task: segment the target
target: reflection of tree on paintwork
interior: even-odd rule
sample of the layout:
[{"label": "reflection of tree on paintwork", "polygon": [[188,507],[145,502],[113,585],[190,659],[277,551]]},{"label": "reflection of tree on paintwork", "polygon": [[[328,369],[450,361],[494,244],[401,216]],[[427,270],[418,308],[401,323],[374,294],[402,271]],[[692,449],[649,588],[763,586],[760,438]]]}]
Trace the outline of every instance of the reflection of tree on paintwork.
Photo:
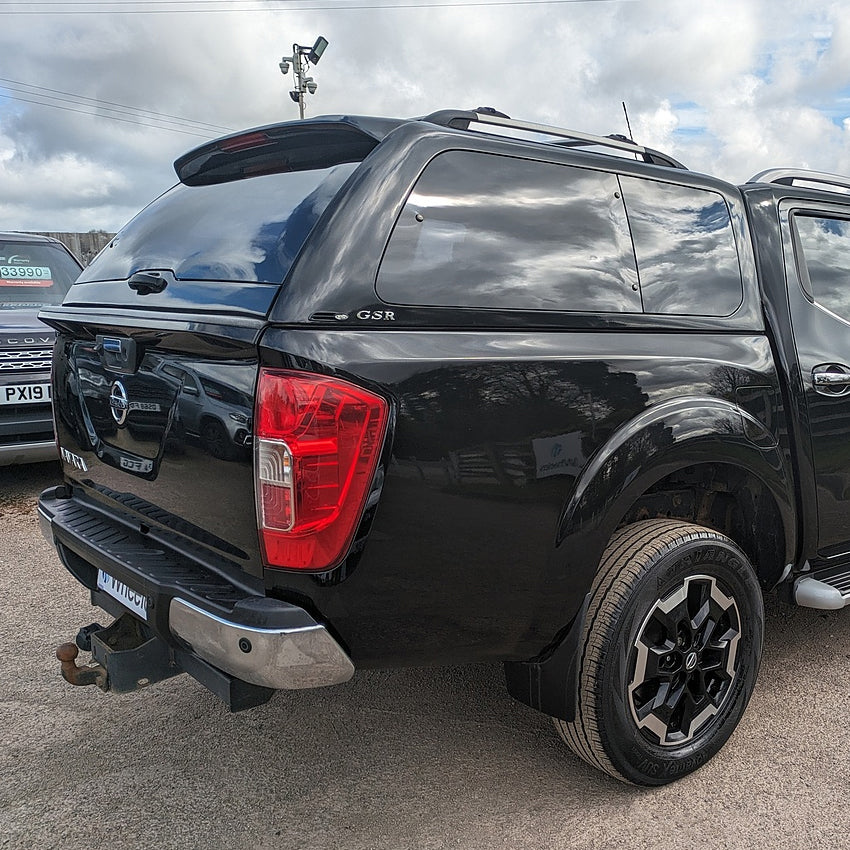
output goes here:
[{"label": "reflection of tree on paintwork", "polygon": [[[602,362],[538,363],[521,364],[494,363],[472,366],[448,366],[431,373],[413,376],[399,385],[400,404],[399,425],[395,447],[396,455],[403,458],[416,445],[415,454],[421,459],[438,459],[447,450],[457,450],[489,442],[510,442],[530,439],[578,431],[583,434],[582,448],[586,457],[621,423],[636,415],[646,406],[647,396],[641,391],[633,374],[612,371]],[[448,446],[443,437],[437,438],[438,433],[453,435]]]},{"label": "reflection of tree on paintwork", "polygon": [[749,382],[749,376],[747,372],[732,366],[721,366],[712,370],[709,384],[712,394],[731,402],[735,402],[737,388],[746,386]]}]

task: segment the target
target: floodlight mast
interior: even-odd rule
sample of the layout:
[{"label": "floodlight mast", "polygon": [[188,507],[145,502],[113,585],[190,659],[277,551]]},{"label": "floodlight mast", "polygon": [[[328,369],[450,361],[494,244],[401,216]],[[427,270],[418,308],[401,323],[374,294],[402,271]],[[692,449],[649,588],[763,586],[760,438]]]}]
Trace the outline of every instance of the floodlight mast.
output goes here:
[{"label": "floodlight mast", "polygon": [[307,70],[311,64],[316,65],[324,53],[329,43],[323,36],[319,36],[311,47],[293,44],[292,55],[288,57],[282,57],[279,67],[283,75],[288,74],[291,65],[295,81],[295,88],[289,92],[289,96],[299,107],[299,117],[303,120],[305,116],[305,94],[315,94],[318,85],[313,78],[305,76]]}]

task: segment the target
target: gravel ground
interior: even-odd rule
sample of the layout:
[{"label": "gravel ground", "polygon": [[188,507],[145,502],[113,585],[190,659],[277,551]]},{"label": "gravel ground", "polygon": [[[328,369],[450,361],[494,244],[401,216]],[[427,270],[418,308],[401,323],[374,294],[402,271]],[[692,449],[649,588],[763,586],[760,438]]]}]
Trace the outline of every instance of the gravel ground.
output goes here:
[{"label": "gravel ground", "polygon": [[850,610],[826,613],[789,608],[769,599],[765,654],[757,690],[739,728],[721,753],[703,769],[668,787],[649,791],[628,787],[587,767],[561,744],[548,719],[506,696],[500,665],[358,673],[350,683],[329,689],[277,694],[267,706],[234,715],[186,675],[131,696],[106,695],[95,688],[73,688],[62,681],[52,652],[98,615],[39,532],[35,508],[38,492],[58,478],[56,464],[0,469],[0,617],[3,648],[0,691],[0,848],[95,850],[102,848],[322,848],[417,848],[755,848],[846,848],[850,819],[850,704]]}]

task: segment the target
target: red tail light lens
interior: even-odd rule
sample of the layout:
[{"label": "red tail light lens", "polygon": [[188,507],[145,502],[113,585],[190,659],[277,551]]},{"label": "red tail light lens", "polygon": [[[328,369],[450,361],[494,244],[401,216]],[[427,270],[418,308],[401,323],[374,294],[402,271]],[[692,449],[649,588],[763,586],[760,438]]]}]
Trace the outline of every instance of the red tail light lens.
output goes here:
[{"label": "red tail light lens", "polygon": [[226,152],[236,152],[264,146],[273,142],[265,132],[254,132],[225,139],[218,143],[219,150]]},{"label": "red tail light lens", "polygon": [[258,519],[265,562],[271,567],[321,570],[335,566],[347,552],[363,512],[383,442],[389,408],[384,398],[345,381],[314,374],[261,368],[257,392],[255,422],[255,481]]}]

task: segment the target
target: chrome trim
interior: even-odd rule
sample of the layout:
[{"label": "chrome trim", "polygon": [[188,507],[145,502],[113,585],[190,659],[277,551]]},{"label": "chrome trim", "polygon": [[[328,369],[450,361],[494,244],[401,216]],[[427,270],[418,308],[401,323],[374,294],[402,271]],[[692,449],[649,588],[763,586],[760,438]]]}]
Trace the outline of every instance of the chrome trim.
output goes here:
[{"label": "chrome trim", "polygon": [[40,503],[37,506],[37,516],[40,530],[46,541],[52,545],[55,545],[55,540],[52,527],[52,518],[50,514],[46,512]]},{"label": "chrome trim", "polygon": [[44,359],[48,360],[52,358],[53,348],[38,348],[34,349],[26,348],[24,349],[18,349],[0,350],[0,360]]},{"label": "chrome trim", "polygon": [[57,459],[59,455],[55,440],[51,439],[50,441],[43,441],[27,443],[22,442],[5,444],[0,444],[0,466],[19,464],[44,462]]},{"label": "chrome trim", "polygon": [[[277,689],[303,689],[338,684],[348,681],[354,674],[354,665],[325,627],[319,624],[289,629],[263,629],[232,622],[203,610],[183,599],[173,598],[169,610],[169,625],[173,635],[189,644],[195,654],[224,671],[249,683]],[[247,640],[250,651],[239,648]]]},{"label": "chrome trim", "polygon": [[839,588],[809,576],[796,580],[794,587],[794,601],[799,606],[812,608],[820,610],[838,610],[850,604],[850,596],[844,596]]},{"label": "chrome trim", "polygon": [[7,372],[17,372],[49,371],[50,365],[50,360],[42,361],[26,361],[10,363],[8,362],[0,362],[0,371]]},{"label": "chrome trim", "polygon": [[24,371],[43,370],[49,372],[53,353],[52,348],[46,349],[22,349],[0,350],[0,371]]},{"label": "chrome trim", "polygon": [[118,379],[111,385],[108,399],[111,415],[115,422],[120,426],[124,425],[128,416],[129,406],[128,397],[125,389],[122,383]]},{"label": "chrome trim", "polygon": [[484,113],[476,112],[475,122],[489,125],[515,129],[585,142],[591,144],[613,148],[643,155],[649,153],[645,147],[633,142],[585,133],[564,128],[512,119],[507,119]]},{"label": "chrome trim", "polygon": [[837,386],[845,386],[850,385],[850,373],[834,372],[821,372],[813,374],[813,382],[815,387],[822,386],[826,387]]}]

